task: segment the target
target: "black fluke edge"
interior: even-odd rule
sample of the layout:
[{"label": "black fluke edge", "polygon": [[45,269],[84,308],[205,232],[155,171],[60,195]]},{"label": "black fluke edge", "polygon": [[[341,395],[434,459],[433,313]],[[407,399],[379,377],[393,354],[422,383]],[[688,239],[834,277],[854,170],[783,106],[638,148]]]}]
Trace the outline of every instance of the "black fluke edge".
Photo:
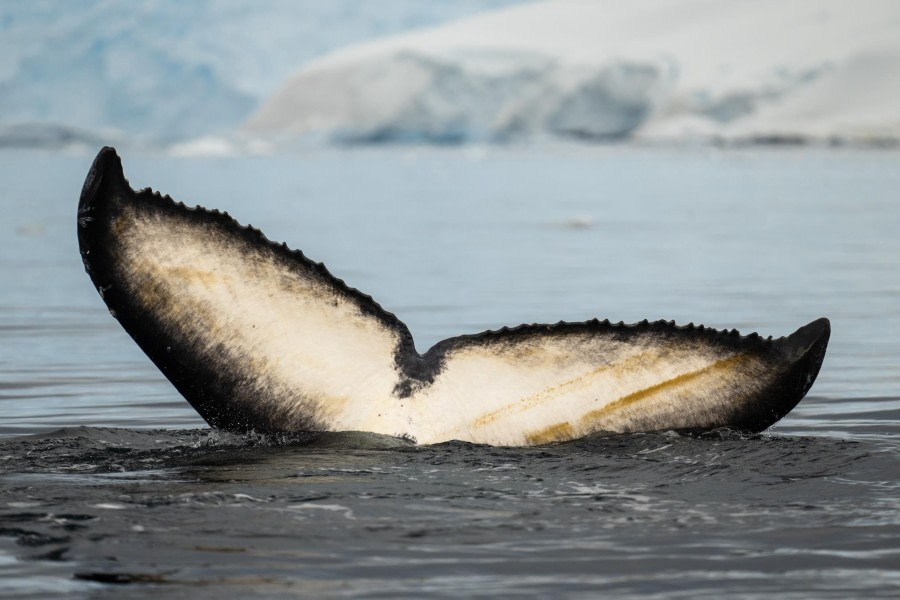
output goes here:
[{"label": "black fluke edge", "polygon": [[[150,203],[164,211],[178,212],[181,217],[204,223],[215,222],[253,245],[265,245],[288,260],[329,280],[332,286],[355,300],[363,311],[395,331],[401,340],[394,360],[403,378],[394,390],[398,398],[404,398],[433,382],[444,366],[445,359],[453,350],[468,346],[512,343],[532,336],[598,334],[625,338],[649,332],[663,336],[680,336],[765,355],[787,367],[774,377],[745,409],[732,415],[728,426],[742,431],[759,432],[781,419],[803,398],[813,384],[823,361],[830,334],[830,322],[824,318],[817,319],[788,336],[776,339],[762,337],[755,333],[743,337],[735,330],[721,331],[694,324],[678,326],[672,321],[644,321],[628,324],[596,320],[547,324],[527,324],[442,340],[422,355],[417,352],[408,328],[392,313],[385,310],[371,298],[332,276],[322,264],[311,261],[300,252],[270,241],[257,229],[241,225],[225,213],[200,207],[190,208],[148,189],[135,192],[124,177],[121,160],[113,147],[104,147],[97,155],[85,180],[78,207],[78,238],[83,263],[95,286],[112,313],[158,367],[208,423],[214,427],[240,432],[251,430],[276,432],[286,430],[273,424],[269,415],[255,414],[251,406],[235,412],[233,405],[223,410],[220,400],[233,392],[231,386],[214,367],[194,364],[188,350],[176,348],[167,340],[160,338],[158,325],[152,315],[145,315],[120,284],[109,225],[125,203]],[[326,426],[311,419],[307,422],[292,424],[291,430],[319,430]]]}]

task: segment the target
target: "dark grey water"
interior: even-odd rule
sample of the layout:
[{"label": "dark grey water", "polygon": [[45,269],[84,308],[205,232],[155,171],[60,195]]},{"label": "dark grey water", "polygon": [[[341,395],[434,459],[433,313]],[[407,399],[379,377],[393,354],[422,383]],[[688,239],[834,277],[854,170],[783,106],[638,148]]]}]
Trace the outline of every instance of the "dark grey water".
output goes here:
[{"label": "dark grey water", "polygon": [[[386,440],[355,436],[323,439],[310,445],[261,446],[257,440],[219,440],[207,431],[170,432],[85,429],[0,444],[0,455],[6,455],[1,533],[11,539],[5,550],[19,558],[4,570],[23,579],[41,573],[39,597],[51,590],[72,590],[100,598],[118,598],[127,584],[129,596],[236,597],[249,592],[269,597],[352,596],[389,597],[517,595],[595,597],[599,590],[620,597],[720,597],[724,591],[738,597],[895,597],[900,590],[900,496],[896,479],[897,453],[858,442],[821,438],[742,438],[727,434],[698,439],[661,435],[599,437],[547,448],[499,449],[452,443],[424,448],[379,449]],[[30,588],[20,579],[18,592]]]},{"label": "dark grey water", "polygon": [[724,431],[701,439],[661,435],[599,437],[563,445],[523,450],[452,444],[417,449],[392,439],[359,434],[288,440],[224,437],[209,431],[109,316],[80,266],[74,232],[74,203],[92,156],[4,152],[0,158],[0,409],[0,541],[0,593],[13,597],[226,596],[538,596],[747,597],[895,597],[900,594],[900,392],[900,202],[900,154],[892,152],[784,150],[737,151],[549,148],[334,150],[270,158],[182,159],[160,156],[124,156],[126,173],[135,187],[152,186],[187,202],[222,208],[317,259],[407,321],[421,348],[450,335],[531,321],[666,318],[779,336],[818,316],[831,317],[834,335],[820,376],[809,397],[767,435],[746,439]]}]

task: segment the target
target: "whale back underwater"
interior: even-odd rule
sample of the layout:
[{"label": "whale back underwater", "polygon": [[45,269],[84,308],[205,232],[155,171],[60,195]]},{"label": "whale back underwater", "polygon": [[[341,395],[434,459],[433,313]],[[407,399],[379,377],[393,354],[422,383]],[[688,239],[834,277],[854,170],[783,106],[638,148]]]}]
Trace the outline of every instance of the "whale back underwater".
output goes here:
[{"label": "whale back underwater", "polygon": [[135,192],[127,182],[116,150],[103,148],[86,177],[78,209],[78,237],[84,266],[111,313],[183,396],[211,426],[231,432],[321,432],[362,431],[406,438],[425,444],[454,440],[519,447],[575,439],[599,432],[704,431],[724,427],[751,432],[762,431],[786,415],[809,391],[823,362],[830,332],[828,319],[815,320],[790,335],[776,339],[663,321],[626,324],[606,321],[526,325],[445,339],[420,355],[406,326],[372,299],[331,275],[322,265],[215,210],[187,206],[147,189]]}]

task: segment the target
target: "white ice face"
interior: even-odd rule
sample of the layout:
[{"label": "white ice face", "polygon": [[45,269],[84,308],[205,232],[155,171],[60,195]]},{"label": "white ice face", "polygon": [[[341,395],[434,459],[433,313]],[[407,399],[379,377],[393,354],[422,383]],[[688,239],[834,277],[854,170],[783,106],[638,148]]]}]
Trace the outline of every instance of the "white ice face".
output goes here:
[{"label": "white ice face", "polygon": [[796,139],[865,141],[900,138],[900,76],[899,3],[888,0],[759,0],[752,2],[711,3],[706,0],[680,0],[676,2],[554,0],[488,13],[430,30],[401,35],[344,49],[310,62],[283,83],[246,124],[246,133],[292,137],[312,135],[368,140],[500,140],[515,136],[575,136],[579,138],[635,138],[667,141]]}]

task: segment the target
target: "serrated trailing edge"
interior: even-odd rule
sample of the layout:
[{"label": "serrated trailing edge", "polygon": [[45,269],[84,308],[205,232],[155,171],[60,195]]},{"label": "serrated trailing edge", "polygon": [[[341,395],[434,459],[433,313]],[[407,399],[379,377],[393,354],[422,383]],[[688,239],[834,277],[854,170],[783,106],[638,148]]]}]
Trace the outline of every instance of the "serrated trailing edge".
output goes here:
[{"label": "serrated trailing edge", "polygon": [[[285,374],[338,357],[325,381],[350,379],[357,367],[346,354],[369,366],[363,373],[364,387],[371,383],[369,356],[377,356],[379,381],[385,384],[371,399],[358,392],[333,394],[330,406],[356,402],[397,402],[402,409],[407,398],[447,393],[454,405],[469,405],[466,397],[482,398],[482,388],[500,369],[507,376],[492,393],[501,395],[533,377],[535,351],[542,362],[544,392],[515,396],[509,404],[473,418],[475,423],[488,423],[498,414],[512,414],[520,399],[528,411],[547,398],[558,402],[557,393],[576,399],[578,389],[624,394],[583,409],[585,422],[546,422],[520,440],[534,444],[598,426],[612,409],[644,428],[673,422],[667,417],[637,417],[628,412],[647,398],[656,397],[655,415],[686,415],[710,426],[728,426],[747,431],[761,431],[789,412],[809,390],[821,366],[830,333],[828,319],[815,320],[788,336],[776,338],[667,320],[643,320],[629,324],[597,319],[524,324],[444,339],[420,355],[406,325],[372,298],[331,274],[325,264],[268,237],[257,227],[242,224],[225,211],[184,204],[149,188],[134,192],[124,175],[121,162],[113,148],[101,149],[84,182],[77,215],[77,229],[83,266],[112,314],[172,383],[211,425],[233,431],[269,431],[328,430],[328,420],[313,409],[299,416],[291,411],[328,394],[317,392],[295,399],[310,378],[307,372],[300,380]],[[167,269],[172,265],[201,263],[210,247],[226,254],[237,248],[229,264],[214,253],[205,273],[235,264],[245,267],[230,279],[248,283],[217,297],[210,315],[232,315],[219,322],[208,316],[203,323],[236,323],[230,337],[219,334],[198,345],[191,340],[208,329],[194,327],[195,309],[207,307],[208,300],[196,301],[196,289],[220,289],[223,280],[204,288]],[[133,225],[158,221],[176,230],[175,245],[185,240],[208,240],[194,254],[178,252],[184,264],[166,257],[172,240],[166,227],[146,237],[164,245],[136,246],[146,229]],[[159,251],[163,267],[156,281],[174,282],[169,312],[161,310],[145,277],[155,266],[142,259]],[[447,385],[478,360],[487,366],[458,392],[444,392]],[[268,289],[268,297],[303,299],[289,310],[277,313],[272,304],[256,303],[258,289]],[[233,341],[257,326],[244,312],[270,315],[270,327],[247,343]],[[277,374],[255,366],[261,348],[278,352],[272,363],[289,365]],[[306,351],[291,363],[283,362],[297,347],[269,343],[273,340],[304,340]],[[357,345],[357,340],[371,329],[387,340],[381,345]],[[301,287],[265,287],[283,277],[305,280]],[[229,311],[239,298],[253,298],[236,319]],[[267,266],[272,256],[281,271],[266,271],[251,260],[261,257]],[[175,312],[190,315],[169,328],[161,321]],[[234,347],[246,353],[226,365],[221,357]],[[282,335],[282,324],[306,323],[287,338]],[[335,336],[330,323],[358,323]],[[571,415],[571,408],[548,403],[554,414]],[[264,372],[266,385],[257,389],[246,383],[260,381]],[[594,374],[604,383],[589,388]],[[515,362],[515,377],[509,376],[509,362]],[[135,209],[143,216],[134,221],[129,217]],[[702,387],[709,393],[706,398],[696,397]],[[597,402],[597,395],[577,401]],[[387,434],[415,434],[391,429]],[[309,322],[295,317],[309,314]],[[140,261],[122,258],[137,255]]]},{"label": "serrated trailing edge", "polygon": [[[136,199],[153,201],[179,208],[187,214],[199,218],[205,217],[211,221],[225,226],[249,241],[266,245],[274,254],[298,261],[326,277],[338,291],[359,300],[362,308],[394,325],[409,342],[412,347],[412,337],[404,323],[393,313],[385,309],[370,296],[346,284],[344,280],[334,276],[323,263],[314,261],[305,256],[302,251],[291,249],[286,242],[279,243],[269,239],[261,230],[250,225],[243,225],[225,211],[205,208],[201,205],[190,206],[148,187],[135,192],[125,177],[121,161],[114,148],[104,147],[95,159],[85,183],[79,205],[79,212],[90,212],[94,209],[93,203],[99,196],[100,188],[89,190],[88,181],[106,180],[108,184],[119,186],[123,194],[132,194]],[[89,261],[88,257],[93,240],[85,236],[83,240],[80,227],[81,253],[87,269]],[[94,280],[95,286],[99,289],[99,285]]]},{"label": "serrated trailing edge", "polygon": [[[324,263],[311,260],[300,249],[293,249],[285,242],[277,242],[268,238],[262,231],[251,224],[243,225],[226,211],[207,208],[199,204],[191,206],[176,200],[149,187],[134,192],[125,176],[120,159],[113,148],[105,147],[99,152],[87,180],[100,178],[113,180],[140,199],[166,203],[198,217],[204,216],[215,222],[224,225],[253,242],[262,243],[278,254],[301,262],[327,278],[336,289],[345,294],[355,297],[371,314],[380,316],[397,327],[412,339],[407,327],[395,314],[387,310],[369,295],[347,284],[344,280],[333,275]],[[579,331],[653,331],[657,332],[676,331],[693,332],[706,335],[708,339],[726,340],[736,338],[742,341],[772,341],[771,337],[763,338],[755,332],[742,337],[736,329],[720,330],[692,323],[679,326],[674,321],[661,319],[652,322],[646,319],[629,325],[621,321],[613,324],[609,319],[599,320],[595,318],[587,321],[571,322],[561,320],[554,324],[523,324],[459,336],[438,343],[429,353],[450,340],[467,340],[472,341],[500,334],[512,335],[533,333],[539,330],[550,332]],[[83,192],[81,206],[92,201]],[[82,254],[88,264],[87,254],[83,249]]]}]

